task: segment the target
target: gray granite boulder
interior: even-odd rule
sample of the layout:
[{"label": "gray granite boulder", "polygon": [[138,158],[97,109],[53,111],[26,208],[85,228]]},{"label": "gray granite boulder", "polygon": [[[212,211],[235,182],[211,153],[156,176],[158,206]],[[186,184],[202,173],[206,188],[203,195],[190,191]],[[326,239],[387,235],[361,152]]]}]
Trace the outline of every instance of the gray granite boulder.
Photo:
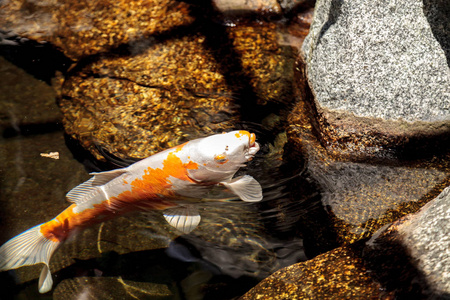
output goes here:
[{"label": "gray granite boulder", "polygon": [[450,74],[449,61],[450,8],[447,0],[435,0],[391,1],[379,0],[369,1],[359,0],[345,1],[326,0],[317,2],[313,23],[302,47],[302,57],[306,64],[309,84],[315,98],[319,124],[323,137],[332,147],[340,143],[357,144],[364,143],[370,147],[369,152],[381,152],[385,149],[417,138],[432,137],[439,139],[450,132]]},{"label": "gray granite boulder", "polygon": [[388,287],[393,285],[403,295],[417,294],[419,289],[425,298],[432,299],[450,299],[450,187],[447,187],[440,195],[426,205],[417,213],[403,218],[375,234],[367,244],[365,257],[378,279]]},{"label": "gray granite boulder", "polygon": [[417,266],[425,275],[433,289],[439,292],[450,294],[450,188],[446,188],[437,198],[428,204],[418,213],[409,220],[399,226],[398,230],[400,235],[403,239],[403,243],[409,250],[411,256],[417,261]]}]

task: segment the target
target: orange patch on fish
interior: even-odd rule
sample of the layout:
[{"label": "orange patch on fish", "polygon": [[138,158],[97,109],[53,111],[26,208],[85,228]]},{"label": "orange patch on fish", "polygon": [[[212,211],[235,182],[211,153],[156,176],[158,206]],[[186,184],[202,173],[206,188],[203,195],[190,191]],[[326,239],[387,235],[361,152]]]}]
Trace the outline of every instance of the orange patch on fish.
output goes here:
[{"label": "orange patch on fish", "polygon": [[156,193],[160,194],[165,190],[170,187],[170,183],[168,179],[171,176],[185,181],[194,182],[187,176],[187,170],[194,169],[198,169],[198,164],[191,161],[187,163],[182,163],[181,159],[174,154],[177,150],[173,151],[175,152],[170,152],[167,157],[163,164],[163,168],[159,168],[153,169],[149,167],[149,168],[145,170],[145,175],[142,176],[142,179],[136,179],[131,182],[132,192],[139,190],[145,190],[151,193]]},{"label": "orange patch on fish", "polygon": [[59,242],[66,239],[70,231],[72,223],[71,225],[68,220],[72,220],[74,215],[73,208],[77,205],[73,204],[70,206],[56,217],[50,221],[45,223],[40,226],[40,231],[46,238],[51,240],[55,242]]},{"label": "orange patch on fish", "polygon": [[188,142],[184,143],[180,145],[174,147],[174,151],[171,153],[175,153],[181,151],[183,148],[187,143]]},{"label": "orange patch on fish", "polygon": [[[249,132],[244,130],[241,130],[239,131],[234,135],[238,138],[242,138],[240,137],[247,136],[251,141],[251,137],[252,138],[250,133]],[[256,140],[256,137],[255,138]]]}]

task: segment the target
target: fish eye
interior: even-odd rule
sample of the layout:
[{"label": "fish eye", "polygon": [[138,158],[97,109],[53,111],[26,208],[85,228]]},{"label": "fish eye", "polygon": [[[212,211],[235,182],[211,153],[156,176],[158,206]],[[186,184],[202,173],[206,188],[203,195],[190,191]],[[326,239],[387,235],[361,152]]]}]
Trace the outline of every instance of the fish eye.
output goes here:
[{"label": "fish eye", "polygon": [[220,155],[216,155],[214,158],[215,162],[221,164],[223,164],[227,162],[228,160],[225,154],[219,154]]}]

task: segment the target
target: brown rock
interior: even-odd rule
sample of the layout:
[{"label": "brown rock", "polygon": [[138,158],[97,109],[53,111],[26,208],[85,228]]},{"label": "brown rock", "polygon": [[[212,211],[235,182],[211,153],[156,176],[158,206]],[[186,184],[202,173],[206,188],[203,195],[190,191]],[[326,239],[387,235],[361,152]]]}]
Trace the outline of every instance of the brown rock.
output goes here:
[{"label": "brown rock", "polygon": [[288,36],[287,34],[284,40],[284,43],[291,45],[299,50],[300,50],[302,45],[305,38],[308,34],[313,18],[314,10],[313,6],[309,8],[306,8],[298,13],[290,20],[288,28]]},{"label": "brown rock", "polygon": [[[269,24],[258,25],[254,24],[230,28],[226,38],[231,41],[229,45],[223,45],[233,49],[224,57],[217,57],[215,50],[210,48],[208,37],[199,34],[170,39],[142,41],[131,45],[129,53],[113,54],[107,57],[101,56],[70,74],[64,85],[60,105],[63,113],[66,131],[99,158],[94,142],[118,156],[146,157],[168,147],[174,146],[191,139],[233,128],[239,120],[242,107],[246,106],[249,112],[253,114],[255,105],[263,105],[269,102],[278,104],[291,102],[292,71],[290,67],[292,62],[291,48],[281,47],[277,44],[277,26]],[[237,99],[243,89],[247,91],[251,89],[251,99]]]},{"label": "brown rock", "polygon": [[52,298],[56,300],[62,299],[69,300],[74,300],[79,299],[81,295],[85,300],[103,299],[107,300],[122,299],[173,299],[174,293],[169,289],[168,285],[160,283],[144,282],[135,281],[111,277],[79,277],[64,281],[56,287]]},{"label": "brown rock", "polygon": [[358,117],[351,113],[340,111],[333,111],[326,108],[318,108],[318,120],[321,141],[329,150],[338,153],[342,156],[356,157],[357,156],[361,158],[370,157],[377,159],[381,159],[385,158],[392,159],[415,159],[441,153],[445,150],[450,130],[450,125],[449,121],[429,123],[417,121],[413,123],[402,120],[385,120],[373,118]]},{"label": "brown rock", "polygon": [[146,157],[164,149],[184,142],[189,138],[197,137],[229,128],[238,120],[237,107],[232,96],[232,91],[226,85],[223,77],[217,69],[210,54],[202,48],[204,38],[197,36],[169,40],[151,45],[139,55],[122,57],[117,55],[99,60],[89,65],[67,79],[63,89],[63,97],[60,104],[64,117],[64,124],[67,132],[81,142],[84,147],[95,153],[94,141],[111,152],[123,156]]},{"label": "brown rock", "polygon": [[306,262],[296,264],[280,270],[265,279],[239,299],[241,300],[260,299],[287,299],[291,300],[296,299],[393,299],[390,294],[385,294],[380,290],[381,286],[372,279],[359,256],[361,252],[355,247],[342,247],[318,256]]},{"label": "brown rock", "polygon": [[185,3],[171,0],[144,0],[128,1],[124,0],[114,1],[109,0],[90,2],[68,1],[53,1],[47,0],[36,2],[23,0],[4,1],[0,6],[0,28],[11,31],[20,36],[39,41],[47,41],[59,48],[70,58],[76,60],[82,57],[98,53],[106,52],[110,49],[134,40],[138,40],[153,34],[160,34],[191,24],[194,20],[188,13],[189,6]]},{"label": "brown rock", "polygon": [[[292,91],[293,73],[293,66],[295,59],[295,53],[291,47],[286,47],[280,41],[286,30],[283,28],[271,23],[250,23],[228,28],[229,37],[232,42],[232,48],[236,59],[241,62],[242,70],[232,70],[230,75],[238,78],[242,76],[249,79],[250,85],[254,92],[256,97],[256,103],[260,105],[264,105],[268,103],[274,103],[286,105],[291,104],[293,97]],[[235,73],[237,71],[241,71],[241,74]]]}]

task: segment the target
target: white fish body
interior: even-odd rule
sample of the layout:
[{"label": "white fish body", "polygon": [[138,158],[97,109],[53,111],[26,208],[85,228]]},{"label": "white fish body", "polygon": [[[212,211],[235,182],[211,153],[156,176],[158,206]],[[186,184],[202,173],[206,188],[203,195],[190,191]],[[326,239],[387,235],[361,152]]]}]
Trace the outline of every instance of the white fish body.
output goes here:
[{"label": "white fish body", "polygon": [[247,175],[233,179],[234,174],[258,152],[259,148],[255,134],[244,131],[234,131],[194,140],[173,148],[161,152],[133,164],[126,168],[92,174],[92,178],[71,190],[67,195],[67,199],[73,204],[53,219],[45,223],[38,225],[11,239],[0,248],[0,270],[2,271],[39,263],[45,263],[39,281],[39,291],[44,294],[52,288],[52,280],[49,268],[49,261],[54,251],[76,231],[132,211],[147,210],[165,210],[164,215],[169,224],[186,233],[192,231],[200,223],[200,216],[194,206],[179,207],[176,201],[180,199],[201,198],[209,191],[209,187],[221,184],[244,201],[260,201],[262,197],[262,188],[253,177]]}]

